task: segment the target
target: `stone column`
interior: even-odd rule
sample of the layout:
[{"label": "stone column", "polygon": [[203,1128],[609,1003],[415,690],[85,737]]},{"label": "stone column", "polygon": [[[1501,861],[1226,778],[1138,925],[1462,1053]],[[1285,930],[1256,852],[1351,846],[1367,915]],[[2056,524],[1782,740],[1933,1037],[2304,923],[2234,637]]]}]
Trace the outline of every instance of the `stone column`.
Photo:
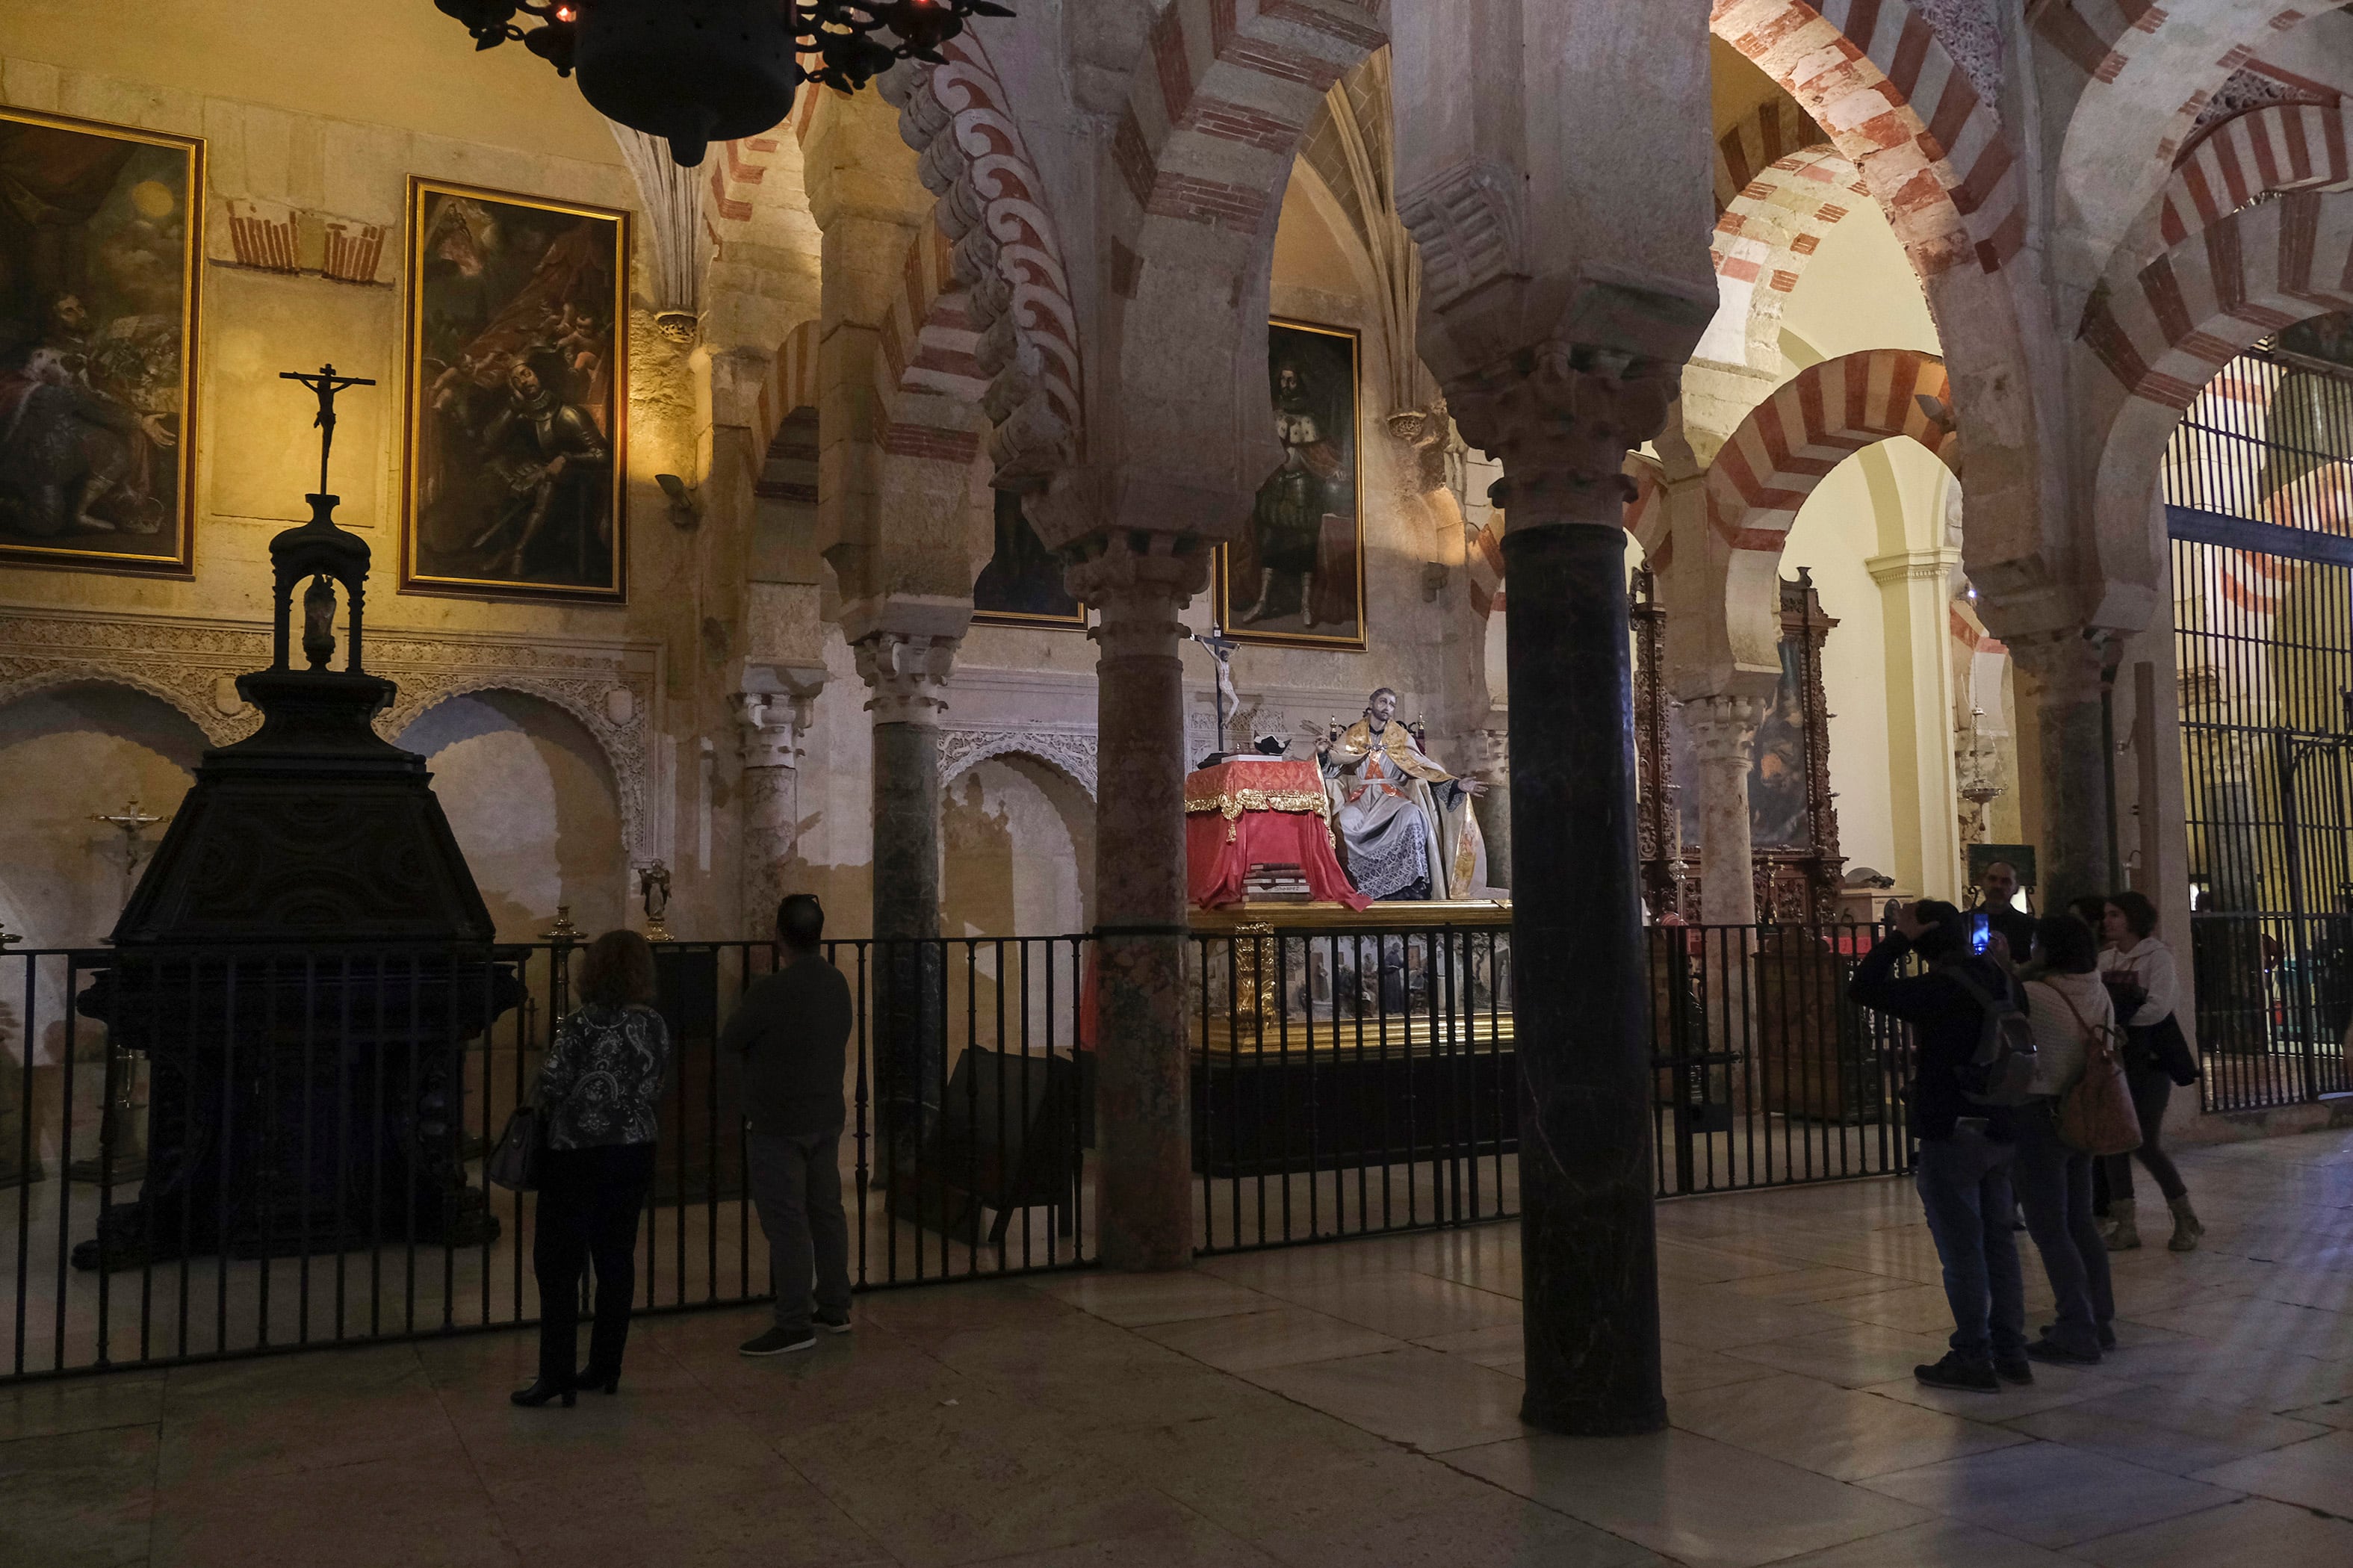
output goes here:
[{"label": "stone column", "polygon": [[744,917],[739,928],[754,938],[768,935],[778,902],[790,889],[784,884],[787,868],[796,854],[798,820],[797,774],[804,755],[802,744],[825,674],[821,668],[801,670],[756,666],[746,672],[745,689],[733,696],[741,731],[741,804]]},{"label": "stone column", "polygon": [[1096,892],[1098,1207],[1101,1258],[1113,1270],[1172,1269],[1188,1266],[1193,1259],[1187,1017],[1184,980],[1187,907],[1183,785],[1187,774],[1181,659],[1182,610],[1206,585],[1211,552],[1205,542],[1179,536],[1124,531],[1068,570],[1069,589],[1100,616],[1091,634],[1098,645],[1098,767]]},{"label": "stone column", "polygon": [[1504,462],[1499,496],[1510,520],[1502,546],[1511,589],[1509,748],[1515,769],[1513,888],[1526,1388],[1522,1416],[1538,1427],[1577,1435],[1626,1434],[1663,1428],[1651,1148],[1652,1068],[1635,836],[1635,770],[1623,510],[1632,488],[1619,473],[1625,452],[1662,429],[1672,387],[1671,366],[1551,342],[1447,388],[1465,438]]},{"label": "stone column", "polygon": [[1470,774],[1488,786],[1484,794],[1472,799],[1472,809],[1485,842],[1489,863],[1488,880],[1492,887],[1506,890],[1511,884],[1512,848],[1510,760],[1507,731],[1499,727],[1472,731],[1470,739]]},{"label": "stone column", "polygon": [[960,635],[868,626],[846,621],[860,675],[873,693],[865,707],[872,715],[872,933],[876,941],[871,983],[878,1100],[878,1180],[906,1174],[942,1101],[945,1064],[940,1016],[944,968],[937,945],[941,875],[939,723]]},{"label": "stone column", "polygon": [[2101,705],[2105,639],[2094,639],[2076,627],[2005,637],[2015,666],[2034,680],[2042,790],[2035,901],[2039,910],[2063,910],[2071,899],[2106,893],[2108,830],[2105,788],[2107,759],[2102,739]]},{"label": "stone column", "polygon": [[1766,710],[1766,700],[1744,694],[1695,698],[1683,702],[1683,721],[1691,738],[1699,811],[1702,862],[1701,921],[1708,925],[1752,926],[1757,921],[1753,860],[1749,789],[1755,734]]}]

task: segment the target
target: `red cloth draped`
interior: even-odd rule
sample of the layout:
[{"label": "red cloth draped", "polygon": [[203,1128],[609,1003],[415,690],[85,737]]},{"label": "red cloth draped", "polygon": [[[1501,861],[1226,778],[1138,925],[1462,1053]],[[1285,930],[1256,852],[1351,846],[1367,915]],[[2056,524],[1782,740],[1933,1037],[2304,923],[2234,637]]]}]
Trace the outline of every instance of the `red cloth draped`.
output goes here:
[{"label": "red cloth draped", "polygon": [[1324,816],[1314,809],[1242,809],[1231,818],[1217,805],[1250,791],[1295,801],[1322,797],[1321,770],[1306,760],[1267,759],[1229,763],[1192,773],[1187,781],[1187,847],[1188,898],[1198,907],[1216,907],[1242,900],[1251,864],[1296,864],[1302,868],[1313,898],[1362,910],[1372,901],[1355,890],[1335,857]]}]

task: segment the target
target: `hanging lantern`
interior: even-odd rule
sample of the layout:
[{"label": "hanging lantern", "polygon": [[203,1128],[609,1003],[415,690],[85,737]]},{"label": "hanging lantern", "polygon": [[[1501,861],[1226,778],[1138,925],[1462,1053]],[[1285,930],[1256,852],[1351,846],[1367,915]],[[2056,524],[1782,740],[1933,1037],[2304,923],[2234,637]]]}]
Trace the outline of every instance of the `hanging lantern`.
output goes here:
[{"label": "hanging lantern", "polygon": [[[802,79],[853,91],[902,58],[940,62],[939,47],[960,33],[970,16],[1013,15],[994,0],[435,0],[438,8],[465,25],[480,50],[517,40],[569,77],[576,69],[583,96],[609,119],[667,142],[677,163],[691,167],[701,163],[709,142],[759,135],[785,119]],[[527,32],[514,19],[520,12],[543,24]]]}]

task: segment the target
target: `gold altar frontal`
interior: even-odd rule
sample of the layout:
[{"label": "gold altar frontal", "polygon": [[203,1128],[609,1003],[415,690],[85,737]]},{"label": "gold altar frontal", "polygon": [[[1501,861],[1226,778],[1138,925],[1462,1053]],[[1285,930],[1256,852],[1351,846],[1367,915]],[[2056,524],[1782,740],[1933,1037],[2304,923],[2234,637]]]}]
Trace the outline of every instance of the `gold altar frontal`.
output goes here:
[{"label": "gold altar frontal", "polygon": [[1276,952],[1335,964],[1358,949],[1354,937],[1373,944],[1430,932],[1451,954],[1495,956],[1493,944],[1511,928],[1512,906],[1506,900],[1377,902],[1360,911],[1335,902],[1250,902],[1190,911],[1188,924],[1196,936],[1233,940],[1204,943],[1201,952],[1209,965],[1226,967],[1230,1000],[1213,1000],[1206,975],[1198,983],[1191,1030],[1196,1056],[1205,1059],[1346,1063],[1509,1052],[1514,1040],[1514,1021],[1506,1003],[1471,1000],[1466,988],[1452,1006],[1408,1004],[1385,1009],[1372,1003],[1325,997],[1286,1008],[1277,1002]]}]

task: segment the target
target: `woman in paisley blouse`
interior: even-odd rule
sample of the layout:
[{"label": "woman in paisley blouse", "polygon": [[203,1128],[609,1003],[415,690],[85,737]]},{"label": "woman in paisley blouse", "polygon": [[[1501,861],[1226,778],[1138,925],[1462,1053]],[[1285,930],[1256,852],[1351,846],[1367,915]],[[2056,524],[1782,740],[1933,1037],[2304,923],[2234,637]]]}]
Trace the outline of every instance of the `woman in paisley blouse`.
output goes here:
[{"label": "woman in paisley blouse", "polygon": [[[569,1408],[579,1386],[616,1393],[632,1305],[637,1231],[653,1173],[658,1108],[672,1051],[665,1020],[651,1007],[656,987],[654,956],[644,936],[618,929],[598,937],[584,952],[576,987],[582,1005],[564,1020],[542,1069],[534,1095],[546,1142],[541,1157],[533,1259],[541,1302],[542,1328],[538,1380],[511,1396],[518,1405],[538,1406],[558,1398]],[[579,1289],[584,1269],[593,1258],[597,1289],[587,1366],[575,1373]]]}]

